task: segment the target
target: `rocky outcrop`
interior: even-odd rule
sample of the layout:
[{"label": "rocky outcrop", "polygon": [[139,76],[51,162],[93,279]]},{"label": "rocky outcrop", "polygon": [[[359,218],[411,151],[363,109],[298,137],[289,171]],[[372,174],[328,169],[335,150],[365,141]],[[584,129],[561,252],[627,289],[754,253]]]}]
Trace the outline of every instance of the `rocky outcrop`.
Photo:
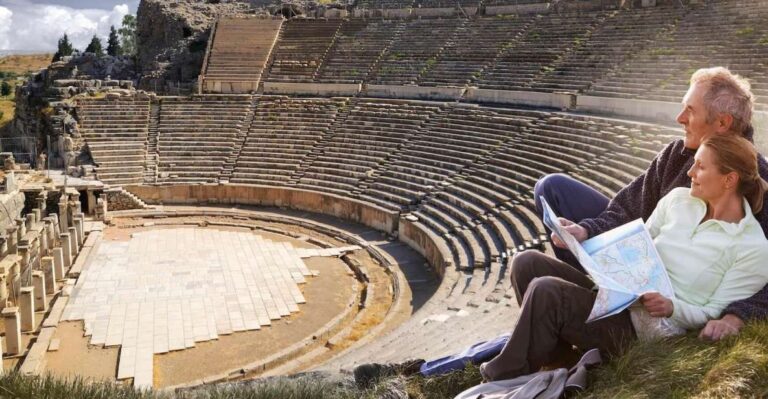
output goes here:
[{"label": "rocky outcrop", "polygon": [[136,66],[132,57],[126,56],[114,56],[104,55],[100,56],[90,53],[85,53],[72,56],[65,57],[60,61],[52,63],[49,67],[47,79],[50,81],[64,79],[93,80],[132,80],[136,78],[137,72]]},{"label": "rocky outcrop", "polygon": [[190,84],[196,80],[200,72],[211,27],[219,15],[246,13],[250,5],[242,3],[222,3],[212,4],[208,2],[189,0],[141,0],[137,14],[138,61],[142,76],[139,88],[160,92],[166,91],[170,84]]}]

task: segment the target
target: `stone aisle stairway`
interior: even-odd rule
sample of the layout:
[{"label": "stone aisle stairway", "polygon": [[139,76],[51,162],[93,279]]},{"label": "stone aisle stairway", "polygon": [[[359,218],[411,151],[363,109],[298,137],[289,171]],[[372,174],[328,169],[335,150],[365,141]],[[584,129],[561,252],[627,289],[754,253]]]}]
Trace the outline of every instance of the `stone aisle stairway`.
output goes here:
[{"label": "stone aisle stairway", "polygon": [[151,102],[147,140],[147,145],[144,178],[144,183],[151,184],[156,183],[157,179],[159,159],[158,148],[158,131],[160,108],[160,104],[156,102]]},{"label": "stone aisle stairway", "polygon": [[344,126],[350,111],[352,110],[357,102],[357,98],[351,98],[339,108],[335,117],[333,125],[330,128],[317,143],[310,153],[301,162],[299,167],[292,175],[287,184],[293,186],[298,184],[301,179],[317,157],[323,153],[325,145],[329,142],[339,127]]},{"label": "stone aisle stairway", "polygon": [[256,109],[259,100],[259,96],[253,96],[251,102],[247,115],[241,126],[239,133],[235,140],[235,145],[230,156],[226,160],[222,170],[221,176],[219,178],[219,182],[228,182],[231,178],[245,142],[248,136],[248,132],[253,122]]}]

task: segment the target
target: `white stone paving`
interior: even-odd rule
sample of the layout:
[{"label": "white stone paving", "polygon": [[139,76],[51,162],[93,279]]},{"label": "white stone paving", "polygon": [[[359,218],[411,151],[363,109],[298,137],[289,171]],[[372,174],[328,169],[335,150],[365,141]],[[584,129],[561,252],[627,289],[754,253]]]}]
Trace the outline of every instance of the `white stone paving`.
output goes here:
[{"label": "white stone paving", "polygon": [[301,257],[316,256],[337,256],[351,247],[335,251],[296,249],[289,243],[274,242],[252,233],[204,229],[178,228],[135,233],[129,242],[102,241],[90,265],[81,274],[62,316],[62,320],[84,320],[85,334],[90,336],[90,344],[112,346],[121,345],[117,379],[134,378],[135,387],[151,387],[153,379],[153,354],[194,347],[196,342],[211,340],[237,331],[256,330],[299,309],[297,304],[306,303],[299,286],[311,274]]}]

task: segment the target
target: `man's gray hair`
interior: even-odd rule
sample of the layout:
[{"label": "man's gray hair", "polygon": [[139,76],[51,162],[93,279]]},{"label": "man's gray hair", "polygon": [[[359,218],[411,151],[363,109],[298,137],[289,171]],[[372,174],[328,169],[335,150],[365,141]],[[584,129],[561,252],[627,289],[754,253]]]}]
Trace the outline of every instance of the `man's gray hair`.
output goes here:
[{"label": "man's gray hair", "polygon": [[708,85],[704,100],[704,105],[707,110],[707,122],[711,122],[720,114],[730,114],[733,118],[732,130],[746,136],[751,136],[752,130],[751,123],[754,105],[754,96],[751,91],[751,84],[744,78],[731,72],[726,68],[722,67],[701,68],[692,75],[690,85],[697,83]]}]

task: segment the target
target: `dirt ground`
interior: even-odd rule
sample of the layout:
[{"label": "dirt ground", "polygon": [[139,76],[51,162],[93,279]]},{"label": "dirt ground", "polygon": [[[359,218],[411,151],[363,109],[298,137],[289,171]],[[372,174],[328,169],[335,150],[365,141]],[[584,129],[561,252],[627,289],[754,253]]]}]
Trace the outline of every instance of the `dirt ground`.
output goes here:
[{"label": "dirt ground", "polygon": [[[300,287],[308,303],[300,305],[300,312],[277,321],[273,321],[271,325],[256,331],[240,332],[220,337],[214,341],[197,343],[194,348],[154,356],[155,387],[171,386],[190,382],[238,368],[259,360],[309,336],[343,311],[354,292],[353,287],[359,285],[344,262],[337,258],[318,257],[305,259],[309,269],[319,271],[319,275],[308,279],[307,283]],[[88,338],[83,336],[82,322],[74,323],[60,323],[55,336],[61,340],[61,349],[56,352],[48,352],[46,356],[48,371],[60,375],[70,375],[74,371],[79,375],[90,379],[115,378],[119,352],[118,347],[108,348],[88,345]],[[112,227],[105,230],[103,239],[114,240],[130,240],[130,234],[139,230],[180,227],[176,225],[120,229]],[[265,231],[257,231],[260,236],[276,241],[289,241],[296,247],[315,247],[308,242]],[[244,230],[240,228],[227,228],[220,226],[212,226],[208,228],[232,230]],[[342,245],[329,237],[323,237],[324,241]]]}]

